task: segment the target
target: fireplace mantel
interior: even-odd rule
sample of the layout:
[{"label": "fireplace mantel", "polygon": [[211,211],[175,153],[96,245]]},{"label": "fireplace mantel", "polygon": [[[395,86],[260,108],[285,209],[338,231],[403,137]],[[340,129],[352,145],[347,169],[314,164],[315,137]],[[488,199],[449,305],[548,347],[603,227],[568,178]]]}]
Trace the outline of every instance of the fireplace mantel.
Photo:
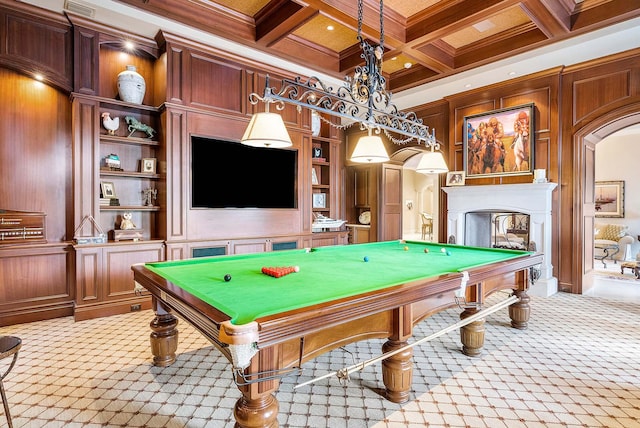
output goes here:
[{"label": "fireplace mantel", "polygon": [[447,237],[455,237],[455,243],[464,244],[465,222],[465,214],[470,212],[485,211],[498,211],[526,213],[530,215],[530,241],[535,242],[537,251],[545,255],[540,270],[540,277],[531,287],[529,292],[533,295],[549,296],[557,292],[557,280],[553,275],[553,268],[550,261],[551,249],[551,224],[552,192],[557,187],[557,183],[532,183],[497,185],[443,187],[447,195]]}]

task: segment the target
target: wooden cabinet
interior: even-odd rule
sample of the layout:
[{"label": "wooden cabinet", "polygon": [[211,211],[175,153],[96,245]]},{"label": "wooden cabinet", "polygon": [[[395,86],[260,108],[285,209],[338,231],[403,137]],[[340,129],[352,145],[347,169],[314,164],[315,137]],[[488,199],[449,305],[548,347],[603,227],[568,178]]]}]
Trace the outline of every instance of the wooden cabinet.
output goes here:
[{"label": "wooden cabinet", "polygon": [[76,301],[74,315],[76,321],[151,308],[151,299],[149,295],[136,293],[131,268],[133,264],[164,260],[164,245],[162,241],[146,241],[142,243],[111,243],[104,245],[75,245],[76,261]]},{"label": "wooden cabinet", "polygon": [[379,210],[378,212],[379,188],[378,182],[380,174],[380,165],[349,165],[346,170],[346,190],[345,188],[347,220],[358,229],[353,228],[350,232],[351,243],[369,242],[373,242],[377,241]]},{"label": "wooden cabinet", "polygon": [[354,244],[365,243],[371,242],[370,237],[370,225],[354,224],[346,224],[347,228],[349,232],[348,238],[350,244]]}]

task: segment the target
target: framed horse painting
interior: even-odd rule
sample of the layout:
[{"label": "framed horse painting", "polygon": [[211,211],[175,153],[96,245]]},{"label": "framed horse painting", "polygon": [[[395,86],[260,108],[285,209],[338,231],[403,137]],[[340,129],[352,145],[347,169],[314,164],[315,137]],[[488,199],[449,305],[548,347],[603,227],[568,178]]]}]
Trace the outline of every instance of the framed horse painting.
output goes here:
[{"label": "framed horse painting", "polygon": [[464,138],[463,149],[464,167],[467,178],[513,175],[532,175],[534,168],[534,103],[485,112],[464,117]]}]

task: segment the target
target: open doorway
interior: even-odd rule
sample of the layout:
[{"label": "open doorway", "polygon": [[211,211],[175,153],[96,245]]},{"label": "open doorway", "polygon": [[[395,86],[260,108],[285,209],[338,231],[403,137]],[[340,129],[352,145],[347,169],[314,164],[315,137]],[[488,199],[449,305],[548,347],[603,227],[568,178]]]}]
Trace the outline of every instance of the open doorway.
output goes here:
[{"label": "open doorway", "polygon": [[[638,287],[629,287],[629,280],[633,283],[637,281],[631,269],[627,269],[626,274],[621,267],[625,261],[635,262],[640,246],[638,239],[640,232],[640,185],[639,176],[636,170],[636,160],[640,154],[640,123],[619,130],[604,138],[595,145],[595,169],[596,203],[594,239],[595,247],[594,274],[590,284],[583,284],[584,294],[605,297],[620,297],[629,298],[628,293]],[[616,186],[622,187],[623,191],[613,210],[608,208],[609,203],[603,202],[598,195],[598,190]],[[602,250],[598,251],[598,244],[615,242],[615,251],[607,251],[604,255]],[[612,230],[618,231],[614,241],[609,240]],[[640,293],[636,292],[634,298],[640,298]],[[599,207],[599,201],[606,204]],[[585,247],[589,243],[585,241]]]},{"label": "open doorway", "polygon": [[[580,154],[575,158],[581,161],[574,163],[573,176],[579,179],[579,192],[574,193],[574,204],[573,220],[575,225],[579,225],[582,233],[577,236],[579,245],[582,249],[582,257],[574,257],[572,263],[580,275],[572,286],[570,292],[578,294],[590,294],[595,286],[593,281],[595,272],[594,253],[595,228],[596,220],[600,220],[596,215],[596,205],[595,182],[599,179],[596,175],[596,146],[609,137],[624,129],[640,125],[640,105],[634,104],[623,108],[604,117],[595,119],[574,134],[574,152]],[[627,153],[621,153],[616,158],[616,174],[623,174],[622,160],[625,156],[631,161],[636,158]],[[638,175],[633,164],[628,170],[630,175],[628,181],[637,182]],[[635,231],[636,238],[639,233]],[[638,193],[637,188],[634,193]],[[628,189],[625,193],[629,194]]]},{"label": "open doorway", "polygon": [[413,156],[407,159],[403,165],[403,195],[402,238],[409,240],[422,240],[432,242],[437,242],[438,238],[437,232],[438,228],[439,196],[439,174],[427,174],[417,173],[415,170],[423,152],[418,152]]}]

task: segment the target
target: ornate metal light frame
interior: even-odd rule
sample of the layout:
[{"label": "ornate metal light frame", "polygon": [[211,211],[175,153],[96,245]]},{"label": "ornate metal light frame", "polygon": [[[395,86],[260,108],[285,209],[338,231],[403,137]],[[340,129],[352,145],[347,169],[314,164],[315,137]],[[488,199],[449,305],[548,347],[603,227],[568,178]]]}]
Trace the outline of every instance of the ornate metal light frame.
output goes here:
[{"label": "ornate metal light frame", "polygon": [[428,126],[412,112],[401,112],[391,100],[391,93],[386,90],[386,80],[382,73],[382,59],[384,50],[383,1],[380,1],[380,45],[373,47],[361,35],[363,7],[362,0],[358,0],[358,38],[363,52],[361,56],[365,61],[365,65],[356,67],[353,77],[347,76],[343,85],[337,88],[325,84],[318,78],[314,76],[307,78],[282,79],[279,90],[271,86],[270,77],[266,76],[264,93],[260,95],[256,93],[249,94],[249,102],[254,105],[264,101],[268,105],[273,103],[278,111],[284,109],[285,104],[296,105],[300,112],[303,107],[328,115],[345,119],[338,124],[320,116],[323,121],[336,128],[345,129],[357,123],[362,130],[372,130],[377,133],[383,132],[394,144],[405,144],[415,140],[424,143],[426,147],[438,150],[439,146],[435,136],[435,130],[430,131]]}]

